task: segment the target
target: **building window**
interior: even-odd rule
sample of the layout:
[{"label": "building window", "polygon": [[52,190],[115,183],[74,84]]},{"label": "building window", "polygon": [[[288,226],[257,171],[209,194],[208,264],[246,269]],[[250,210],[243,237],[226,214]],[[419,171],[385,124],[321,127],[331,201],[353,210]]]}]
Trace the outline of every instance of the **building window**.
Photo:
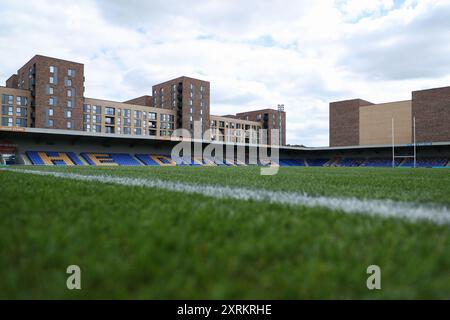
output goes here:
[{"label": "building window", "polygon": [[49,71],[50,73],[54,73],[55,71],[55,67],[53,66],[49,66]]},{"label": "building window", "polygon": [[26,108],[22,107],[16,107],[16,116],[25,117],[26,117]]},{"label": "building window", "polygon": [[19,106],[26,106],[27,104],[27,97],[17,96],[16,99],[16,105]]},{"label": "building window", "polygon": [[91,111],[91,105],[89,104],[84,104],[83,107],[83,111],[86,113],[90,113]]},{"label": "building window", "polygon": [[53,127],[54,123],[55,122],[51,119],[48,119],[47,124],[48,127]]},{"label": "building window", "polygon": [[68,100],[67,102],[67,106],[70,108],[74,107],[73,106],[72,100]]},{"label": "building window", "polygon": [[49,110],[48,108],[48,116],[53,116],[54,115],[54,111],[51,107]]},{"label": "building window", "polygon": [[65,117],[67,118],[71,118],[72,116],[72,111],[68,110],[66,110],[65,113]]},{"label": "building window", "polygon": [[72,127],[72,121],[67,121],[67,129],[71,129]]},{"label": "building window", "polygon": [[101,113],[101,107],[99,106],[92,106],[92,110],[95,114],[100,115],[101,115],[102,111]]},{"label": "building window", "polygon": [[49,101],[48,104],[52,106],[54,105],[54,99],[52,96],[50,99],[49,97]]},{"label": "building window", "polygon": [[72,77],[75,76],[75,70],[73,69],[68,69],[68,76]]},{"label": "building window", "polygon": [[93,122],[97,123],[101,123],[101,116],[95,115],[93,117]]},{"label": "building window", "polygon": [[68,97],[72,97],[72,89],[68,89],[67,91],[67,95]]},{"label": "building window", "polygon": [[54,81],[54,77],[50,76],[52,77],[49,77],[49,82],[50,84],[54,84],[55,82]]},{"label": "building window", "polygon": [[141,120],[139,119],[134,119],[134,123],[135,127],[141,127],[142,125]]},{"label": "building window", "polygon": [[2,95],[2,101],[3,105],[13,105],[14,101],[14,96],[12,95]]},{"label": "building window", "polygon": [[71,79],[67,79],[66,82],[66,86],[71,87],[72,85],[72,80]]},{"label": "building window", "polygon": [[157,118],[157,114],[153,112],[149,112],[148,116],[149,120],[156,120]]},{"label": "building window", "polygon": [[13,107],[11,106],[4,106],[6,105],[2,106],[2,115],[11,115],[12,117],[13,113]]},{"label": "building window", "polygon": [[110,125],[114,125],[114,118],[112,117],[105,117],[105,124]]},{"label": "building window", "polygon": [[111,107],[106,107],[105,110],[105,115],[110,115],[114,116],[115,114],[115,109]]},{"label": "building window", "polygon": [[2,126],[13,126],[13,118],[3,117],[2,118]]},{"label": "building window", "polygon": [[49,87],[48,90],[48,94],[53,95],[54,93],[54,88],[53,87]]},{"label": "building window", "polygon": [[25,119],[20,118],[16,118],[16,126],[21,127],[26,127],[27,125],[27,120]]}]

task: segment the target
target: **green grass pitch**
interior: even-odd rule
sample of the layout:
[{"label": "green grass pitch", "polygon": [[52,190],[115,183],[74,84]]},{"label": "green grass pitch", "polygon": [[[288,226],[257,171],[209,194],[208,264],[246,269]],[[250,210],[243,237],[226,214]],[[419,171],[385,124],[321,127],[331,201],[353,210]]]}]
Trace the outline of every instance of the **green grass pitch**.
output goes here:
[{"label": "green grass pitch", "polygon": [[[274,204],[252,200],[215,199],[206,196],[149,188],[124,186],[5,171],[0,171],[0,273],[0,298],[88,299],[92,298],[151,299],[337,299],[450,298],[450,225],[345,213],[316,207],[312,208]],[[77,173],[89,175],[106,175],[177,181],[185,183],[302,192],[314,195],[368,199],[387,199],[450,207],[450,171],[443,169],[296,168],[281,168],[276,176],[260,176],[258,167],[85,167],[81,168],[27,167],[27,169]],[[366,267],[373,264],[380,265],[382,273],[382,290],[368,290],[366,286]],[[82,290],[66,289],[66,267],[73,264],[80,265],[82,272]]]}]

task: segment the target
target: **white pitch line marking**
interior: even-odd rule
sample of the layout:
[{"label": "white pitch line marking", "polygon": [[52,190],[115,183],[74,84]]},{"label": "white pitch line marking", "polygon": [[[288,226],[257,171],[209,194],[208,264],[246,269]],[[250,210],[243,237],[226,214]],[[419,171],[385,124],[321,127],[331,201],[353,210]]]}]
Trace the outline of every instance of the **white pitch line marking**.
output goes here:
[{"label": "white pitch line marking", "polygon": [[318,207],[339,211],[350,214],[364,214],[372,216],[399,218],[411,221],[429,221],[439,225],[450,224],[450,210],[444,206],[419,204],[412,202],[403,202],[388,200],[376,200],[352,198],[346,198],[319,196],[312,196],[305,193],[278,191],[273,191],[265,189],[256,189],[211,185],[192,184],[154,179],[148,179],[125,177],[116,177],[108,175],[85,175],[73,173],[68,173],[22,169],[0,168],[0,170],[44,176],[50,176],[81,181],[87,181],[121,185],[163,189],[170,191],[195,194],[221,199],[249,200],[295,206],[302,206],[311,208]]}]

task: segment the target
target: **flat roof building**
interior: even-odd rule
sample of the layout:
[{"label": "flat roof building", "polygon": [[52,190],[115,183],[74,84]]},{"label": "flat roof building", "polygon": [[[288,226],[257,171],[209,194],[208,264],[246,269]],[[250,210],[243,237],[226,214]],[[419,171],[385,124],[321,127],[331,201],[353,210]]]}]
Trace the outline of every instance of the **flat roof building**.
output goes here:
[{"label": "flat roof building", "polygon": [[[450,142],[450,87],[444,87],[424,90],[413,91],[411,100],[376,104],[360,99],[331,102],[329,108],[329,135],[331,147],[348,146],[381,145],[392,144],[392,139],[394,135],[394,144],[411,144],[414,140],[414,118],[416,143]],[[391,127],[394,122],[394,133]]]},{"label": "flat roof building", "polygon": [[83,131],[95,133],[104,133],[128,135],[152,136],[163,139],[168,139],[175,129],[182,128],[193,132],[195,122],[199,123],[203,133],[212,132],[206,140],[240,143],[260,143],[261,129],[280,129],[282,138],[272,143],[286,145],[286,113],[270,109],[240,113],[235,116],[215,116],[210,114],[210,82],[183,76],[152,86],[152,95],[145,95],[122,102],[85,97],[84,77],[84,64],[40,55],[36,55],[14,74],[6,80],[6,87],[0,87],[2,102],[1,126],[10,127],[25,127]]}]

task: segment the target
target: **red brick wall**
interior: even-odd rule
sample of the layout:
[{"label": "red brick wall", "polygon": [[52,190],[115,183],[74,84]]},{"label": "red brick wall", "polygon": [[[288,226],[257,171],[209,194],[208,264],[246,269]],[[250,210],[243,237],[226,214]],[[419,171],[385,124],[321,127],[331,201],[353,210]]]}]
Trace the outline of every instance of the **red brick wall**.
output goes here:
[{"label": "red brick wall", "polygon": [[450,141],[450,87],[444,87],[418,91],[414,91],[412,94],[412,114],[416,119],[416,142],[429,142]]},{"label": "red brick wall", "polygon": [[123,103],[135,104],[136,105],[153,107],[153,97],[148,95],[143,96],[128,100]]},{"label": "red brick wall", "polygon": [[10,88],[14,88],[17,89],[18,87],[18,76],[19,75],[15,74],[9,77],[6,81],[6,87]]},{"label": "red brick wall", "polygon": [[[23,89],[32,90],[29,75],[29,68],[34,66],[35,70],[34,74],[35,80],[34,98],[32,97],[35,106],[34,111],[35,117],[34,126],[38,128],[48,128],[47,124],[48,116],[48,109],[53,108],[54,112],[54,116],[50,117],[54,122],[53,129],[67,129],[67,121],[72,120],[72,130],[82,130],[82,123],[84,87],[84,65],[79,63],[37,55],[18,70],[18,82],[24,81]],[[51,75],[49,68],[51,66],[56,67],[57,84],[49,85],[49,79]],[[73,99],[67,97],[67,90],[69,87],[65,85],[65,79],[66,77],[72,79]],[[50,107],[49,102],[49,97],[56,97],[57,101],[56,105]],[[47,94],[47,87],[50,85],[54,88],[54,95]],[[73,113],[71,119],[65,118],[65,110],[69,110]],[[68,77],[68,68],[75,70],[75,76]],[[74,102],[72,108],[67,107],[67,101],[70,99]]]},{"label": "red brick wall", "polygon": [[[271,135],[271,129],[279,129],[279,116],[281,115],[282,128],[281,133],[281,145],[286,145],[286,112],[278,112],[278,110],[270,109],[264,109],[262,110],[258,110],[240,113],[235,116],[240,119],[247,120],[247,116],[249,121],[256,121],[264,123],[264,117],[266,113],[268,117],[267,128],[262,128],[268,130],[268,142],[270,142],[272,138]],[[261,120],[257,119],[258,115],[261,115]],[[273,119],[275,120],[275,124],[273,123]]]},{"label": "red brick wall", "polygon": [[[203,93],[205,105],[203,109],[203,116],[204,130],[208,130],[210,127],[210,83],[206,81],[185,77],[181,77],[153,86],[154,107],[161,108],[160,88],[164,88],[164,109],[179,110],[179,106],[181,106],[181,113],[177,113],[181,116],[182,121],[179,127],[190,130],[190,124],[189,120],[190,112],[190,107],[189,103],[190,95],[190,85],[194,84],[193,109],[193,121],[200,121],[200,109],[201,111],[200,102],[200,87],[203,86],[205,91]],[[177,107],[173,108],[172,103],[172,87],[174,84],[177,86]],[[181,83],[181,92],[178,88]]]},{"label": "red brick wall", "polygon": [[330,103],[329,110],[329,140],[331,147],[338,146],[354,146],[359,145],[359,110],[360,106],[370,105],[373,103],[359,99],[352,100],[349,100]]}]

